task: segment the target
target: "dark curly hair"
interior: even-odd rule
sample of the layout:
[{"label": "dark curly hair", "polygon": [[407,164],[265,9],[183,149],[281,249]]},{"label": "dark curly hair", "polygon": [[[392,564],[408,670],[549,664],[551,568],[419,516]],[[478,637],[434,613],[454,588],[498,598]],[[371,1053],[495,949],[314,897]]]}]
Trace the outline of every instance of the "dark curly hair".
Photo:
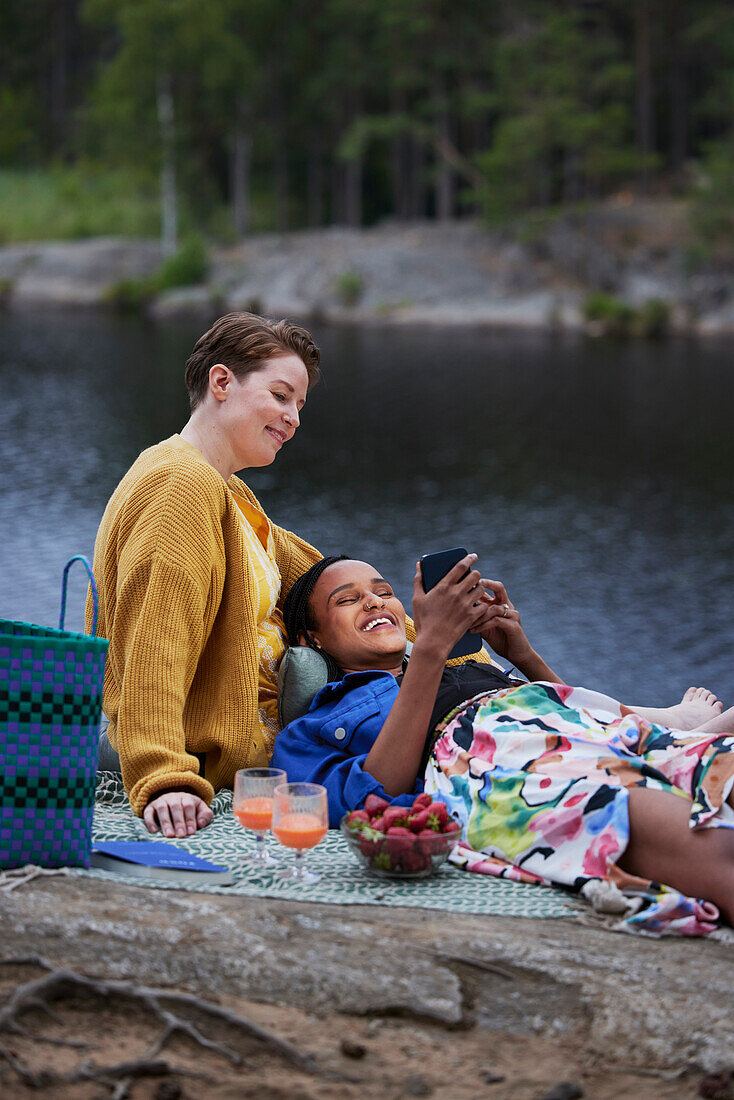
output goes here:
[{"label": "dark curly hair", "polygon": [[330,681],[343,679],[343,672],[332,656],[314,646],[307,635],[316,627],[310,602],[310,597],[321,574],[331,565],[341,560],[352,560],[349,555],[342,554],[323,558],[296,580],[285,599],[283,606],[284,622],[290,646],[299,646],[299,634],[304,635],[308,646],[320,653],[327,663]]}]

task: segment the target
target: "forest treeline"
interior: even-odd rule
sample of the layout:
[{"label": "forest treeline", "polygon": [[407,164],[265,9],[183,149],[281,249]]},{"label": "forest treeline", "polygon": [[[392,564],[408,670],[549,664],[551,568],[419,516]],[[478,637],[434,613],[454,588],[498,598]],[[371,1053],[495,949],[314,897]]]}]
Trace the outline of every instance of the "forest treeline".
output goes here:
[{"label": "forest treeline", "polygon": [[698,194],[699,226],[708,235],[734,233],[734,12],[731,0],[134,0],[4,0],[0,6],[0,177],[42,171],[93,177],[117,171],[121,186],[160,195],[164,237],[171,244],[182,224],[236,239],[253,229],[365,224],[387,217],[405,220],[480,214],[491,222],[605,198],[609,193]]}]

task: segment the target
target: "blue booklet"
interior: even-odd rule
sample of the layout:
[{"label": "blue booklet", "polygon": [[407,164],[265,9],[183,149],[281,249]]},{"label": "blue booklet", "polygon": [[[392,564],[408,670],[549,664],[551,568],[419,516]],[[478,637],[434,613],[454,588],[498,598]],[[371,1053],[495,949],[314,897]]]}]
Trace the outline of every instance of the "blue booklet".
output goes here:
[{"label": "blue booklet", "polygon": [[227,868],[210,862],[186,850],[162,841],[94,841],[90,861],[92,867],[143,878],[163,879],[183,884],[192,883],[224,885],[231,885],[234,877]]}]

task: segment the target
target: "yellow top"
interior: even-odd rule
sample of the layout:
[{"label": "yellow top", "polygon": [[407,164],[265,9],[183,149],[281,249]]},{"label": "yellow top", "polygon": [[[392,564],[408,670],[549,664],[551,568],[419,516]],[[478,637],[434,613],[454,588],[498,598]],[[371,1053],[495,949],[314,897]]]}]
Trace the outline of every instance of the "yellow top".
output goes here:
[{"label": "yellow top", "polygon": [[258,683],[258,719],[263,740],[272,754],[275,738],[279,730],[277,695],[278,681],[277,670],[287,644],[283,617],[277,604],[280,594],[281,580],[276,561],[271,527],[267,517],[245,498],[234,492],[235,500],[241,513],[243,535],[246,545],[246,552],[253,570],[258,594],[257,621],[257,640],[259,656]]},{"label": "yellow top", "polygon": [[[209,802],[215,789],[232,785],[236,769],[268,764],[271,749],[257,718],[260,653],[258,641],[259,589],[243,533],[243,521],[234,493],[263,515],[256,497],[237,476],[226,482],[195,448],[176,435],[142,453],[114,491],[103,516],[95,543],[94,570],[99,588],[100,612],[97,634],[109,638],[103,707],[110,720],[109,736],[121,759],[123,780],[135,813],[140,815],[149,801],[162,791],[184,786]],[[268,523],[281,584],[279,605],[296,579],[321,557],[318,551],[292,533]],[[201,775],[195,754],[206,754],[206,777]],[[87,630],[91,624],[91,600],[87,603]]]}]

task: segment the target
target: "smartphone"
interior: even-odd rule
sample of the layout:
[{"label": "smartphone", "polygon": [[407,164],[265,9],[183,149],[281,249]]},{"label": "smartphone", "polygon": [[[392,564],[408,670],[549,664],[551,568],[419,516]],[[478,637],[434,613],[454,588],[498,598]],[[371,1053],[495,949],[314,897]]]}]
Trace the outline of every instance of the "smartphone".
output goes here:
[{"label": "smartphone", "polygon": [[[463,558],[467,555],[467,549],[460,547],[455,547],[450,549],[422,556],[420,560],[421,573],[424,590],[428,592]],[[466,656],[479,652],[482,648],[482,639],[480,635],[467,631],[463,636],[454,646],[447,659]]]}]

